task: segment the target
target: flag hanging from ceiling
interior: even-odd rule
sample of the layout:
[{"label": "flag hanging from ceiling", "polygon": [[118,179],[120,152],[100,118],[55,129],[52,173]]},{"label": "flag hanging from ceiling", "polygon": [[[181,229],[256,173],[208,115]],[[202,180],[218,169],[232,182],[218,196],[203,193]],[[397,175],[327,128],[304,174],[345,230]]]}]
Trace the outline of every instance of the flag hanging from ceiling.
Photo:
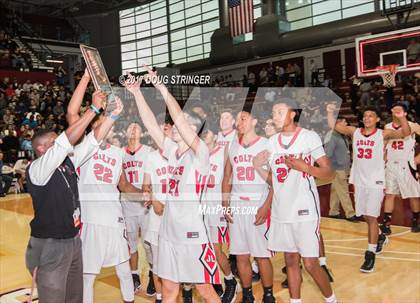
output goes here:
[{"label": "flag hanging from ceiling", "polygon": [[229,25],[232,38],[233,37],[247,33],[253,31],[253,18],[254,20],[253,11],[253,0],[228,0],[228,5]]}]

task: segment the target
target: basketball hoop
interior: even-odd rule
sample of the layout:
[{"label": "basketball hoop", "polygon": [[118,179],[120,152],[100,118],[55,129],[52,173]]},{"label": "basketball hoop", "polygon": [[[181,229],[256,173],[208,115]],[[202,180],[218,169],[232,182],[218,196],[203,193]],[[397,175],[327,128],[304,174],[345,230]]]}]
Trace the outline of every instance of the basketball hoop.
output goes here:
[{"label": "basketball hoop", "polygon": [[378,67],[377,70],[380,74],[383,80],[383,85],[386,87],[395,87],[396,85],[396,83],[395,78],[398,71],[397,68],[400,65],[396,64],[390,64],[392,65],[387,65]]}]

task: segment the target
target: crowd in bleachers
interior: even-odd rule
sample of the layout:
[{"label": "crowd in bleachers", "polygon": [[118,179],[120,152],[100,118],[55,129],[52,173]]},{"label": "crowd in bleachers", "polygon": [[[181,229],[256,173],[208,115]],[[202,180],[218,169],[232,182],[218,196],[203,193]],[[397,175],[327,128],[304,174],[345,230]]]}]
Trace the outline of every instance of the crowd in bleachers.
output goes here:
[{"label": "crowd in bleachers", "polygon": [[31,66],[31,59],[29,55],[25,49],[19,47],[12,39],[12,37],[3,30],[0,30],[0,68],[26,69]]}]

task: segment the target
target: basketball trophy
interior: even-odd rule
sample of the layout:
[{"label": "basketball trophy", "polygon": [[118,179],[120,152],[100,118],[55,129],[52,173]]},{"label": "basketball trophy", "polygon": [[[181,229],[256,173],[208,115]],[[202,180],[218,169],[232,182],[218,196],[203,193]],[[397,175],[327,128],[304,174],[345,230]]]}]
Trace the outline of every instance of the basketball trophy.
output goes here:
[{"label": "basketball trophy", "polygon": [[93,83],[96,90],[100,90],[107,95],[107,103],[106,112],[109,113],[115,108],[116,104],[115,97],[109,80],[98,50],[94,48],[81,44],[80,47],[83,56],[86,63],[87,68],[90,75]]}]

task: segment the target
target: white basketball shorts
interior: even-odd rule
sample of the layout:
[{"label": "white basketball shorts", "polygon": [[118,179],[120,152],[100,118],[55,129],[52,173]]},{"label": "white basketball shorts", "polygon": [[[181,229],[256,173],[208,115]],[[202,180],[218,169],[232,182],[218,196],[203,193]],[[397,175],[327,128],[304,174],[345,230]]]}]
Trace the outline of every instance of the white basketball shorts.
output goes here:
[{"label": "white basketball shorts", "polygon": [[211,243],[203,244],[194,244],[188,245],[180,243],[174,243],[160,237],[158,248],[157,273],[160,278],[169,280],[178,283],[205,283],[220,284],[220,276],[213,247]]},{"label": "white basketball shorts", "polygon": [[420,197],[420,182],[415,177],[415,176],[410,168],[408,161],[388,161],[386,165],[386,171],[385,169],[386,177],[386,194],[392,194],[396,195],[400,194],[403,199]]},{"label": "white basketball shorts", "polygon": [[238,214],[233,216],[233,223],[229,225],[230,247],[230,254],[237,255],[244,255],[248,254],[254,257],[267,258],[272,257],[272,253],[268,249],[268,241],[267,234],[270,227],[268,219],[264,224],[256,226],[254,223],[255,221],[255,215],[242,215]]},{"label": "white basketball shorts", "polygon": [[303,257],[319,257],[319,242],[320,238],[319,227],[320,220],[311,220],[309,221],[305,221],[293,223],[281,223],[272,221],[268,235],[268,248],[273,251],[278,252],[285,252],[298,253]]},{"label": "white basketball shorts", "polygon": [[99,274],[102,267],[108,267],[115,266],[129,260],[129,251],[125,228],[123,222],[120,227],[111,227],[100,225],[85,223],[82,226],[80,235],[82,242],[83,268],[83,273],[90,274]]},{"label": "white basketball shorts", "polygon": [[227,226],[210,226],[209,229],[209,238],[212,244],[213,243],[221,244],[225,243],[230,244],[229,230]]},{"label": "white basketball shorts", "polygon": [[376,217],[376,218],[380,216],[381,206],[383,201],[384,195],[384,190],[381,188],[371,188],[354,185],[354,190],[355,208],[356,216],[366,215],[367,216]]}]

